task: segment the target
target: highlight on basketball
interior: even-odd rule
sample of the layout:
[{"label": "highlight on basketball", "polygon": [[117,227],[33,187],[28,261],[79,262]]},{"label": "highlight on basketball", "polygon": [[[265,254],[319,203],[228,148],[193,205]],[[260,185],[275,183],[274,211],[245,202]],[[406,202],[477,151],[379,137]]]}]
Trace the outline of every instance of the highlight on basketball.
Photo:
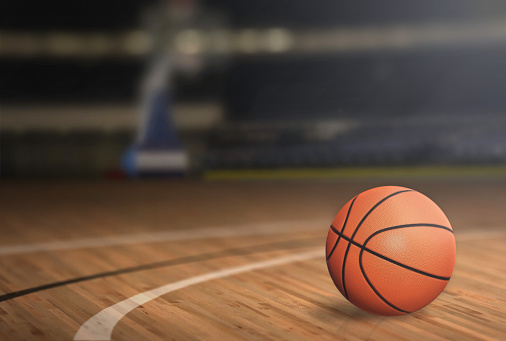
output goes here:
[{"label": "highlight on basketball", "polygon": [[0,35],[0,340],[506,340],[506,67],[506,3],[502,0],[393,1],[291,0],[162,0],[110,2],[51,2],[6,0],[2,3]]}]

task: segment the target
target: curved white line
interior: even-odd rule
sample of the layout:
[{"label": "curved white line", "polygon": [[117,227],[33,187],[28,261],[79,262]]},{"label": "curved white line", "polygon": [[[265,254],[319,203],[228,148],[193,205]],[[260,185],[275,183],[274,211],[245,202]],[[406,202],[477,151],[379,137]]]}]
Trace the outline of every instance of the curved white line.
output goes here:
[{"label": "curved white line", "polygon": [[[245,265],[226,269],[190,278],[153,289],[129,298],[101,311],[92,317],[82,325],[76,334],[73,340],[110,340],[115,325],[128,313],[139,306],[147,302],[170,292],[191,286],[192,285],[245,272],[273,266],[285,264],[324,256],[324,252],[319,249],[313,251]],[[457,234],[457,241],[467,241],[505,237],[506,235],[504,231],[491,230],[478,233],[473,233]],[[221,237],[225,234],[232,236],[239,235],[248,235],[246,234],[235,234],[234,231],[219,229],[212,232],[208,231],[202,231],[201,237],[205,238],[211,235],[215,237]],[[190,233],[187,237],[193,236],[200,230],[187,231]],[[268,230],[260,230],[257,234],[270,233]],[[274,233],[284,230],[277,228],[270,231]],[[186,239],[183,233],[180,238]],[[269,225],[263,225],[266,229]],[[221,235],[217,234],[225,233]]]},{"label": "curved white line", "polygon": [[115,325],[128,313],[139,306],[149,301],[171,292],[200,283],[233,275],[241,273],[310,259],[320,257],[324,257],[324,251],[320,249],[278,258],[225,269],[193,277],[173,283],[168,284],[136,295],[101,311],[92,317],[81,326],[73,340],[110,340]]},{"label": "curved white line", "polygon": [[108,247],[112,246],[172,241],[190,240],[210,238],[238,237],[242,236],[275,234],[285,232],[291,232],[313,231],[318,229],[325,230],[328,224],[328,220],[310,220],[302,221],[289,221],[274,223],[236,225],[225,228],[221,227],[211,227],[185,230],[157,232],[94,238],[88,238],[32,244],[26,244],[0,247],[0,255],[8,255],[29,253],[45,251],[69,250],[85,248]]}]

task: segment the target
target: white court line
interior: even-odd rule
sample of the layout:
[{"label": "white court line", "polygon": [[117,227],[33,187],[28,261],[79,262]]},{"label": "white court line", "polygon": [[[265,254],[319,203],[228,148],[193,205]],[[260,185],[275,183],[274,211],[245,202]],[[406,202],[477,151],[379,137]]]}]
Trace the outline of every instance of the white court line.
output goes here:
[{"label": "white court line", "polygon": [[229,276],[264,268],[276,266],[325,256],[324,250],[319,248],[315,250],[306,252],[248,264],[241,266],[233,267],[193,277],[173,283],[168,284],[139,294],[111,306],[101,311],[92,317],[81,326],[73,340],[110,340],[114,328],[119,321],[128,313],[139,306],[168,293],[200,283]]},{"label": "white court line", "polygon": [[[136,295],[107,308],[101,311],[92,317],[83,324],[75,335],[74,340],[110,340],[114,328],[119,321],[127,314],[139,306],[149,301],[171,292],[191,286],[200,283],[258,269],[275,266],[324,256],[323,250],[319,249],[312,251],[278,258],[226,269],[190,278],[156,288]],[[470,241],[506,237],[506,231],[488,230],[457,234],[457,241]]]},{"label": "white court line", "polygon": [[[0,246],[0,255],[10,255],[49,251],[70,250],[88,248],[108,247],[121,245],[151,243],[173,241],[192,240],[210,238],[215,238],[236,237],[258,235],[266,235],[287,232],[298,232],[324,230],[329,227],[329,220],[318,219],[320,220],[303,220],[240,225],[236,225],[224,228],[222,227],[212,227],[173,231],[153,232],[125,235],[120,235],[104,237],[86,238],[74,239],[32,244],[25,244],[9,246]],[[500,238],[506,236],[506,230],[488,229],[487,230],[473,232],[469,231],[456,233],[457,241],[477,240],[481,239]]]},{"label": "white court line", "polygon": [[121,245],[160,242],[189,240],[213,238],[235,237],[257,235],[266,235],[287,232],[299,232],[320,230],[325,231],[330,224],[329,220],[300,220],[298,221],[240,225],[236,225],[225,228],[221,227],[213,227],[183,230],[145,233],[104,237],[75,239],[33,244],[26,244],[0,247],[0,255],[24,254],[45,251],[69,250],[87,248],[108,247]]}]

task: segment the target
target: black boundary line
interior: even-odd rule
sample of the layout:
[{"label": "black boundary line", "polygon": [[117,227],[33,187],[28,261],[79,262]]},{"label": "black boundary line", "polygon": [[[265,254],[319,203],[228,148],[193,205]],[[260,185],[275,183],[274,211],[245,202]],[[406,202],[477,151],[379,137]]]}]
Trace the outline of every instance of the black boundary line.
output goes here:
[{"label": "black boundary line", "polygon": [[348,300],[348,295],[345,283],[345,269],[347,257],[352,243],[354,238],[356,235],[359,229],[368,216],[380,205],[385,201],[390,198],[401,193],[413,191],[414,190],[408,189],[404,190],[403,190],[395,192],[389,195],[382,199],[378,202],[366,213],[357,226],[354,231],[351,237],[346,250],[343,261],[342,270],[342,278],[343,290],[345,294],[345,296]]},{"label": "black boundary line", "polygon": [[[367,276],[364,269],[363,264],[363,252],[366,248],[367,243],[375,236],[381,233],[396,229],[416,227],[433,227],[443,229],[449,231],[453,234],[453,231],[449,228],[444,226],[433,224],[407,224],[405,225],[401,225],[389,227],[381,230],[377,231],[367,238],[364,243],[359,255],[359,265],[362,273],[367,282],[371,288],[376,294],[379,297],[388,305],[393,308],[401,312],[410,313],[410,312],[397,307],[382,296],[379,292],[373,285]],[[397,262],[393,262],[394,264],[399,265],[405,268],[430,277],[447,281],[451,278],[449,277],[443,277],[439,276],[431,275],[430,276],[422,271],[418,270],[413,270],[409,267]]]},{"label": "black boundary line", "polygon": [[[328,256],[327,257],[327,261],[330,259],[338,244],[341,238],[347,223],[350,213],[354,203],[358,196],[358,195],[353,198],[353,199],[348,210],[345,220],[341,229],[341,233],[337,233],[338,237],[338,238],[335,243]],[[331,227],[333,227],[332,224]]]},{"label": "black boundary line", "polygon": [[[301,244],[308,241],[315,240],[321,240],[321,237],[314,237],[310,238],[296,239],[263,244],[258,244],[242,248],[234,248],[172,259],[170,260],[152,263],[111,271],[85,276],[75,278],[46,284],[1,295],[0,296],[0,302],[9,300],[30,294],[39,292],[54,288],[101,278],[147,270],[155,269],[185,264],[195,263],[197,262],[234,256],[245,255],[249,255],[258,253],[307,247]],[[294,243],[296,244],[287,246],[286,243]]]}]

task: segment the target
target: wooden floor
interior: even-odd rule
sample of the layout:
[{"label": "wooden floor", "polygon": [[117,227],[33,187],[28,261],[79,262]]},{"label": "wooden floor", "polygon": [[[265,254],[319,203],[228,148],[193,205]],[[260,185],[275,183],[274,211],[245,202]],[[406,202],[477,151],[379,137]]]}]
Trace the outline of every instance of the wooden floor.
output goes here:
[{"label": "wooden floor", "polygon": [[[57,340],[90,339],[134,340],[239,339],[307,340],[311,339],[386,340],[398,339],[413,340],[506,340],[506,179],[472,179],[379,181],[363,180],[220,182],[176,181],[112,182],[2,182],[0,193],[0,340]],[[424,309],[406,316],[384,317],[368,314],[348,303],[335,288],[327,272],[323,249],[329,224],[341,206],[358,192],[380,185],[400,185],[418,190],[432,198],[445,211],[453,226],[457,240],[457,262],[452,279],[440,297]]]}]

